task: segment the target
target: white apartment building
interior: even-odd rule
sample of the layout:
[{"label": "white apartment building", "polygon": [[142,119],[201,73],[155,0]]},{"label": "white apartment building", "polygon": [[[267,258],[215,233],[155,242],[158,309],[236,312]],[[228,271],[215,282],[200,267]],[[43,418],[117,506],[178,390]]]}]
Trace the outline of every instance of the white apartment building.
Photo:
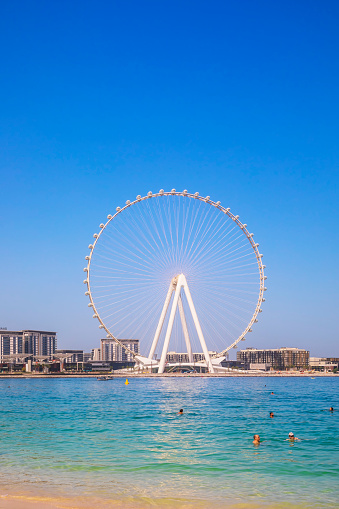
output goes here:
[{"label": "white apartment building", "polygon": [[[101,360],[104,361],[127,362],[133,362],[134,358],[132,354],[124,349],[121,345],[117,343],[112,339],[101,339]],[[139,340],[121,339],[121,343],[131,350],[136,354],[140,354],[140,344]]]},{"label": "white apartment building", "polygon": [[33,330],[11,331],[0,329],[0,361],[6,360],[6,356],[18,354],[21,356],[24,354],[36,356],[42,356],[51,357],[55,352],[57,344],[56,332],[40,331]]}]

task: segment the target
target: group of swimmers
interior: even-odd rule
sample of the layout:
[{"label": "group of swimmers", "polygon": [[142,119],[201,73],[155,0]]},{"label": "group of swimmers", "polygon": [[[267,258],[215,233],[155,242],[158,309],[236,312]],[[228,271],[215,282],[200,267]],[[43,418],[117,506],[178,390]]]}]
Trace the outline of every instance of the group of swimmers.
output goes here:
[{"label": "group of swimmers", "polygon": [[[301,440],[297,437],[295,437],[293,432],[289,432],[287,440],[291,442],[298,441],[300,441]],[[260,436],[257,434],[256,433],[253,437],[253,444],[255,445],[259,445],[261,441]],[[272,412],[269,413],[270,418],[274,418],[274,413]],[[330,412],[333,412],[334,410],[335,409],[331,406],[329,409]],[[272,395],[275,393],[271,392],[271,396]]]},{"label": "group of swimmers", "polygon": [[[297,437],[295,437],[293,432],[289,432],[287,440],[291,442],[298,441],[300,441],[301,440]],[[253,437],[253,444],[255,445],[259,445],[261,441],[260,436],[257,434],[256,433]]]},{"label": "group of swimmers", "polygon": [[[287,440],[291,442],[298,441],[300,441],[301,440],[297,437],[295,437],[293,432],[289,432]],[[253,444],[255,445],[259,445],[261,442],[260,436],[259,434],[255,434],[253,437]],[[271,411],[269,414],[270,418],[274,418],[274,413]],[[183,413],[183,409],[180,409],[178,413],[178,415],[182,415]],[[329,409],[330,412],[333,412],[334,410],[335,409],[331,406]],[[271,396],[272,395],[275,393],[271,392]]]}]

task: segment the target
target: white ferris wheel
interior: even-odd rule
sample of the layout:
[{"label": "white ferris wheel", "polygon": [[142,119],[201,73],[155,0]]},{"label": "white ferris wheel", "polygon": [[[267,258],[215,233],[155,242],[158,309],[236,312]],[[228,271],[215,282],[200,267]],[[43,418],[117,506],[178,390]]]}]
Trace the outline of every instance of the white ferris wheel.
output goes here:
[{"label": "white ferris wheel", "polygon": [[[85,283],[93,312],[93,317],[99,321],[99,328],[104,329],[107,335],[132,354],[137,363],[158,368],[158,373],[163,373],[170,363],[170,352],[183,352],[187,364],[205,366],[211,372],[221,370],[220,364],[231,349],[246,338],[261,311],[266,279],[262,257],[254,240],[246,225],[227,208],[207,197],[201,197],[198,193],[178,192],[173,188],[169,193],[161,190],[157,193],[150,192],[144,197],[138,195],[134,201],[127,201],[124,207],[117,207],[115,215],[108,215],[106,223],[100,223],[100,232],[94,234],[94,242],[89,245],[90,253],[86,258],[87,262]],[[138,339],[140,343],[140,355],[128,349],[122,339]]]}]

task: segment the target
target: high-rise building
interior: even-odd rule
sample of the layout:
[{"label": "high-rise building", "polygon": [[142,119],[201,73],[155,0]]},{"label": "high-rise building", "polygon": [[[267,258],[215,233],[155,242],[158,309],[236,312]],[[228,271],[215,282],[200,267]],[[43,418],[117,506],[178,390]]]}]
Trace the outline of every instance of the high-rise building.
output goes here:
[{"label": "high-rise building", "polygon": [[[101,339],[101,360],[105,361],[126,362],[133,362],[134,360],[133,356],[130,352],[126,351],[123,347],[112,339]],[[136,354],[140,354],[140,344],[139,340],[121,339],[121,343],[131,350]]]},{"label": "high-rise building", "polygon": [[14,331],[0,330],[0,360],[4,360],[4,356],[19,354],[21,356],[25,354],[30,355],[51,357],[55,352],[57,344],[56,332],[39,331],[31,330]]},{"label": "high-rise building", "polygon": [[248,348],[237,352],[237,361],[242,363],[246,366],[258,364],[266,365],[278,370],[283,370],[291,368],[304,368],[308,366],[309,362],[309,351],[297,348],[288,348],[284,347],[279,349],[262,349]]}]

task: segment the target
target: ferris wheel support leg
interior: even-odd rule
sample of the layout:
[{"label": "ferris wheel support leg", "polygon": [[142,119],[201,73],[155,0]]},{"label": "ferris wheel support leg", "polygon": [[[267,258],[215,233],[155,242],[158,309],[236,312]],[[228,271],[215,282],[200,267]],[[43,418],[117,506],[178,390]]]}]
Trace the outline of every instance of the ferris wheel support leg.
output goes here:
[{"label": "ferris wheel support leg", "polygon": [[183,275],[184,279],[184,283],[183,285],[186,295],[193,319],[198,335],[203,351],[208,368],[210,373],[215,373],[214,368],[212,363],[210,357],[206,344],[201,328],[197,314],[194,305],[187,283],[186,279]]},{"label": "ferris wheel support leg", "polygon": [[178,304],[180,315],[182,325],[186,344],[189,362],[193,364],[193,358],[192,349],[189,336],[184,310],[182,302],[181,295],[180,295],[178,300]]},{"label": "ferris wheel support leg", "polygon": [[181,286],[178,281],[175,292],[168,324],[165,338],[162,352],[158,370],[158,373],[163,373],[164,371],[166,360],[166,356],[168,348],[170,337],[172,332],[173,324],[180,294]]},{"label": "ferris wheel support leg", "polygon": [[167,312],[171,298],[172,294],[174,290],[173,279],[170,284],[168,292],[165,301],[160,318],[158,324],[152,344],[148,357],[149,359],[153,359],[153,358],[158,341],[162,330],[163,325]]}]

